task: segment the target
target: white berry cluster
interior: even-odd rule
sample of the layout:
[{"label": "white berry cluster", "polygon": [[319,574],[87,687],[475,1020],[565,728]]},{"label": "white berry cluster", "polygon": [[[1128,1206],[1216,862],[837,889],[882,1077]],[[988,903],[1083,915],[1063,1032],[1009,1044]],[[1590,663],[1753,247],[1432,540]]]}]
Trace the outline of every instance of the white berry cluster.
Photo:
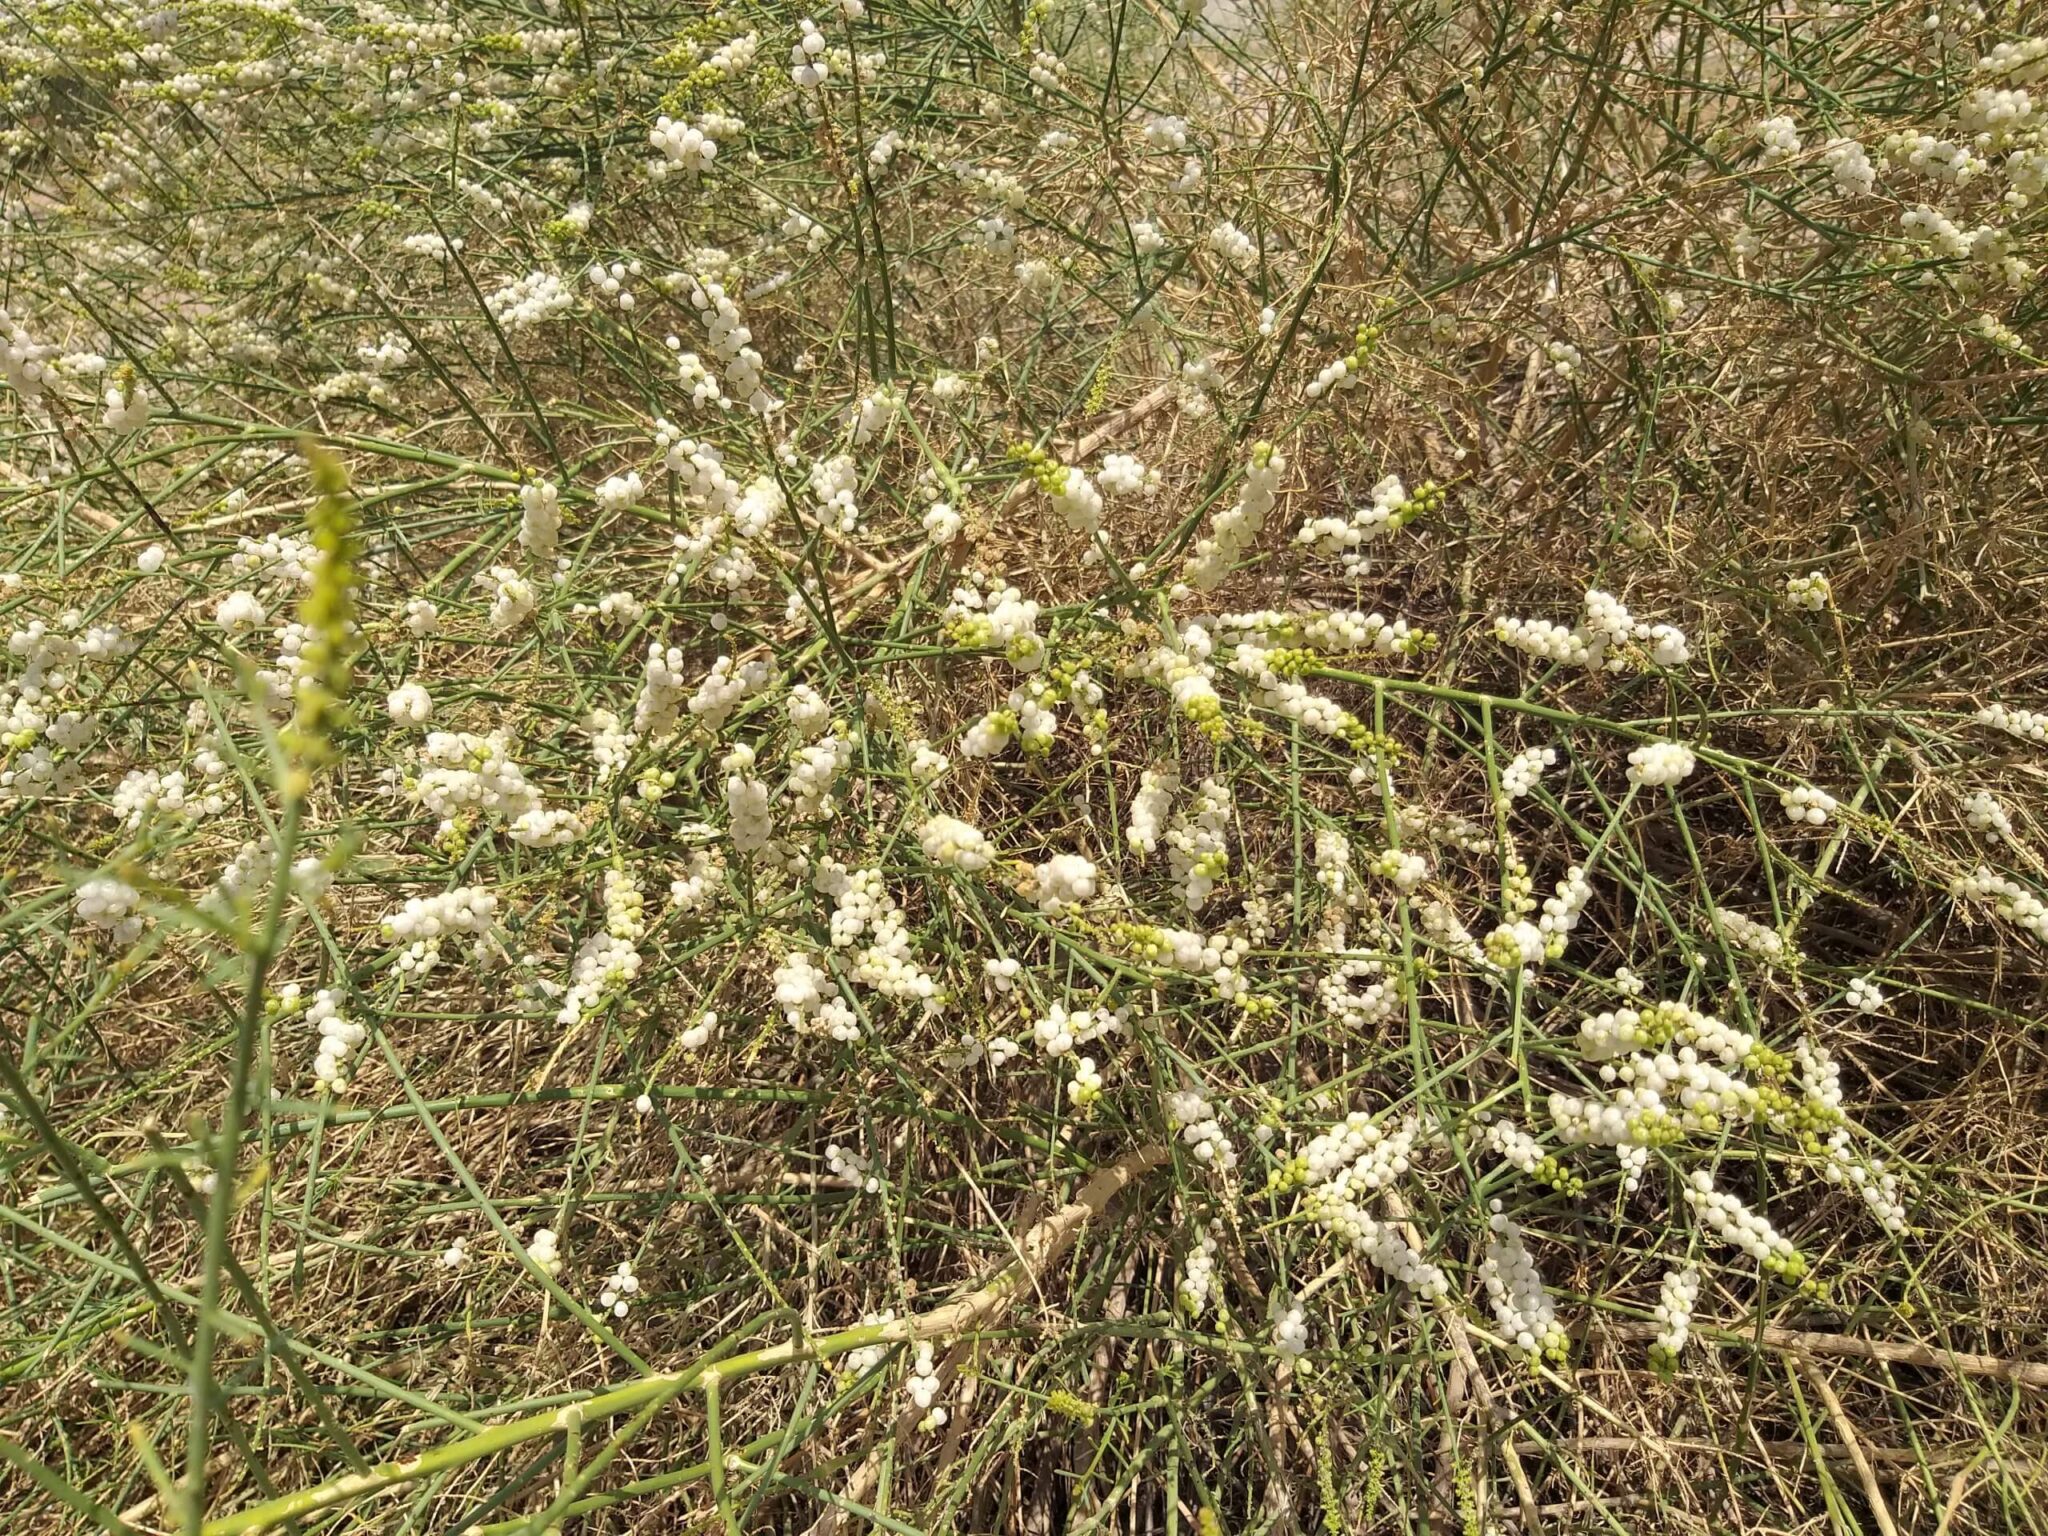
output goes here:
[{"label": "white berry cluster", "polygon": [[497,894],[484,887],[458,887],[431,896],[408,898],[399,908],[384,915],[380,926],[385,939],[402,947],[395,961],[401,980],[423,980],[441,960],[441,940],[453,934],[471,937],[474,941],[473,952],[478,959],[489,953],[488,940],[499,906]]},{"label": "white berry cluster", "polygon": [[402,684],[388,693],[386,703],[387,713],[394,724],[417,726],[426,724],[433,716],[433,699],[427,687],[415,681]]},{"label": "white berry cluster", "polygon": [[2048,905],[2016,881],[1998,874],[1983,865],[1958,879],[1952,885],[1953,894],[1958,898],[1988,904],[1998,916],[2027,930],[2044,941],[2048,941]]},{"label": "white berry cluster", "polygon": [[649,133],[649,145],[661,152],[663,159],[650,165],[650,173],[658,180],[673,170],[688,174],[698,174],[709,170],[719,151],[719,143],[707,133],[705,123],[689,124],[663,115],[658,118]]},{"label": "white berry cluster", "polygon": [[1790,116],[1769,117],[1758,124],[1756,132],[1762,162],[1766,165],[1773,165],[1792,158],[1800,152],[1801,142],[1796,123]]},{"label": "white berry cluster", "polygon": [[1667,741],[1659,741],[1637,747],[1628,754],[1628,777],[1630,782],[1650,787],[1673,785],[1680,782],[1690,775],[1696,765],[1695,753],[1683,744]]},{"label": "white berry cluster", "polygon": [[1728,941],[1770,963],[1776,963],[1785,959],[1788,953],[1787,941],[1780,931],[1731,909],[1717,907],[1712,915],[1715,926]]},{"label": "white berry cluster", "polygon": [[1991,792],[1979,790],[1973,793],[1965,804],[1965,819],[1970,829],[1993,843],[2011,840],[2014,834],[2013,824],[2007,810]]},{"label": "white berry cluster", "polygon": [[945,616],[948,632],[955,644],[965,648],[999,647],[1018,671],[1031,672],[1044,664],[1046,645],[1035,629],[1040,610],[1037,601],[1025,598],[1016,587],[996,579],[971,579],[953,588]]},{"label": "white berry cluster", "polygon": [[1808,1263],[1795,1246],[1772,1226],[1768,1219],[1749,1209],[1741,1200],[1717,1188],[1708,1170],[1695,1170],[1682,1187],[1686,1200],[1711,1233],[1722,1242],[1749,1255],[1765,1269],[1790,1283],[1797,1283],[1807,1276]]},{"label": "white berry cluster", "polygon": [[1494,634],[1501,643],[1538,659],[1598,671],[1621,672],[1650,665],[1667,669],[1685,666],[1692,654],[1685,633],[1674,625],[1637,620],[1619,599],[1600,589],[1587,590],[1581,622],[1573,628],[1547,620],[1499,616],[1494,621]]},{"label": "white berry cluster", "polygon": [[850,869],[829,858],[820,860],[811,882],[816,893],[832,897],[836,904],[829,923],[834,948],[847,948],[865,934],[869,942],[855,957],[852,980],[889,998],[921,1001],[929,1011],[939,1006],[939,983],[918,964],[905,916],[887,890],[878,869]]},{"label": "white berry cluster", "polygon": [[928,1431],[942,1426],[948,1421],[947,1409],[936,1402],[942,1385],[935,1362],[935,1347],[929,1340],[922,1340],[916,1344],[911,1372],[905,1379],[905,1391],[912,1404],[925,1416],[921,1421],[921,1427]]},{"label": "white berry cluster", "polygon": [[1562,1364],[1568,1351],[1568,1341],[1537,1267],[1524,1242],[1518,1225],[1503,1213],[1502,1203],[1494,1200],[1489,1224],[1490,1235],[1479,1273],[1495,1317],[1509,1343],[1530,1360],[1546,1359]]},{"label": "white berry cluster", "polygon": [[1235,1169],[1238,1155],[1222,1127],[1212,1102],[1192,1089],[1169,1094],[1165,1106],[1169,1125],[1176,1130],[1196,1161],[1225,1172]]},{"label": "white berry cluster", "polygon": [[1296,543],[1318,554],[1337,558],[1346,576],[1361,577],[1369,570],[1368,549],[1441,504],[1442,492],[1433,482],[1424,484],[1412,497],[1399,475],[1388,475],[1373,486],[1366,502],[1343,516],[1310,517],[1296,530]]},{"label": "white berry cluster", "polygon": [[1069,1054],[1077,1048],[1123,1032],[1128,1015],[1127,1010],[1099,1006],[1095,1008],[1070,1010],[1064,1003],[1054,1002],[1033,1024],[1033,1035],[1046,1056],[1055,1059]]},{"label": "white berry cluster", "polygon": [[1042,913],[1055,916],[1071,908],[1083,905],[1094,898],[1097,893],[1099,875],[1096,864],[1079,854],[1059,854],[1036,866],[1034,872],[1037,905]]},{"label": "white berry cluster", "polygon": [[598,1298],[600,1309],[609,1312],[614,1318],[622,1320],[628,1316],[634,1299],[640,1291],[640,1282],[630,1262],[622,1260],[600,1289]]},{"label": "white berry cluster", "polygon": [[1183,901],[1190,912],[1199,912],[1228,868],[1227,835],[1234,803],[1223,781],[1207,777],[1175,818],[1165,837],[1173,876],[1181,884]]},{"label": "white berry cluster", "polygon": [[827,1146],[827,1165],[833,1176],[844,1180],[854,1188],[868,1194],[880,1193],[884,1182],[874,1171],[873,1161],[856,1150],[833,1142]]},{"label": "white berry cluster", "polygon": [[918,831],[919,843],[926,857],[934,862],[955,868],[964,873],[973,874],[987,869],[995,857],[995,850],[978,829],[954,817],[939,815],[928,819]]},{"label": "white berry cluster", "polygon": [[1381,613],[1350,609],[1307,609],[1299,611],[1262,610],[1221,615],[1213,623],[1215,642],[1227,649],[1247,642],[1268,650],[1293,644],[1324,653],[1407,657],[1430,644],[1428,633],[1413,629],[1404,618],[1389,619]]},{"label": "white berry cluster", "polygon": [[1309,1336],[1303,1308],[1295,1304],[1285,1309],[1276,1320],[1273,1327],[1272,1343],[1275,1353],[1287,1360],[1298,1359],[1308,1348]]},{"label": "white berry cluster", "polygon": [[1658,1301],[1652,1311],[1652,1318],[1660,1327],[1650,1349],[1652,1361],[1667,1369],[1676,1365],[1689,1338],[1691,1322],[1701,1283],[1700,1271],[1694,1264],[1668,1270],[1662,1279]]},{"label": "white berry cluster", "polygon": [[850,1043],[860,1038],[859,1018],[839,992],[831,977],[805,953],[793,950],[773,972],[774,996],[790,1028],[799,1034],[820,1035],[840,1043]]},{"label": "white berry cluster", "polygon": [[307,1019],[317,1030],[319,1041],[312,1070],[316,1088],[322,1092],[340,1094],[348,1089],[347,1061],[368,1036],[365,1026],[345,1016],[340,995],[334,989],[319,989],[307,1010]]},{"label": "white berry cluster", "polygon": [[1576,929],[1593,894],[1593,888],[1585,867],[1573,864],[1555,887],[1553,894],[1543,900],[1537,926],[1544,939],[1544,959],[1554,960],[1562,957],[1569,935]]},{"label": "white berry cluster", "polygon": [[1849,1130],[1844,1126],[1837,1126],[1826,1142],[1822,1173],[1828,1183],[1853,1191],[1887,1233],[1898,1237],[1909,1230],[1908,1216],[1899,1178],[1891,1172],[1882,1158],[1865,1156],[1853,1147]]},{"label": "white berry cluster", "polygon": [[1429,860],[1421,854],[1396,848],[1386,848],[1375,856],[1368,866],[1371,873],[1387,880],[1404,894],[1412,892],[1427,878],[1429,871]]},{"label": "white berry cluster", "polygon": [[558,1277],[564,1267],[565,1261],[556,1232],[551,1227],[539,1226],[531,1235],[526,1246],[526,1253],[529,1259],[551,1278]]},{"label": "white berry cluster", "polygon": [[1197,591],[1213,591],[1240,562],[1245,552],[1258,537],[1276,500],[1286,461],[1269,442],[1255,444],[1238,501],[1214,517],[1210,533],[1197,540],[1187,562],[1186,582]]},{"label": "white berry cluster", "polygon": [[1980,709],[1975,716],[1978,723],[2003,731],[2019,739],[2038,744],[2048,743],[2048,713],[2008,708],[2004,703],[1995,702]]},{"label": "white berry cluster", "polygon": [[1377,1219],[1352,1192],[1352,1187],[1335,1184],[1311,1184],[1299,1201],[1304,1214],[1337,1241],[1363,1257],[1372,1267],[1427,1300],[1444,1300],[1450,1293],[1450,1276],[1416,1252],[1394,1223]]},{"label": "white berry cluster", "polygon": [[1788,786],[1780,794],[1781,809],[1793,824],[1817,827],[1824,825],[1838,807],[1834,798],[1825,791],[1813,786],[1800,784]]},{"label": "white berry cluster", "polygon": [[1513,1168],[1568,1195],[1575,1196],[1583,1191],[1585,1181],[1569,1171],[1557,1157],[1545,1151],[1539,1142],[1511,1118],[1482,1116],[1486,1121],[1486,1138],[1488,1146]]},{"label": "white berry cluster", "polygon": [[1132,799],[1126,815],[1125,835],[1128,845],[1139,855],[1148,855],[1155,852],[1163,835],[1174,797],[1180,786],[1180,776],[1171,770],[1147,768],[1142,772],[1138,791]]},{"label": "white berry cluster", "polygon": [[475,582],[490,597],[491,606],[487,621],[494,632],[505,632],[517,627],[536,610],[540,598],[532,584],[513,567],[498,565],[476,576]]},{"label": "white berry cluster", "polygon": [[646,932],[644,896],[635,877],[618,868],[606,869],[603,884],[604,929],[583,939],[572,961],[569,981],[556,1014],[556,1023],[566,1028],[577,1026],[608,999],[624,993],[638,975],[643,962],[637,944]]},{"label": "white berry cluster", "polygon": [[1318,827],[1315,834],[1313,857],[1317,883],[1327,892],[1334,907],[1341,908],[1349,904],[1354,891],[1351,848],[1349,840],[1341,830],[1333,827]]},{"label": "white berry cluster", "polygon": [[[708,730],[715,732],[722,729],[734,710],[743,702],[765,690],[774,678],[773,665],[763,657],[737,663],[729,655],[720,655],[700,681],[687,706],[690,714]],[[649,673],[652,677],[653,658],[650,653]]]},{"label": "white berry cluster", "polygon": [[1208,247],[1232,267],[1241,270],[1249,269],[1257,262],[1258,248],[1253,238],[1231,221],[1225,220],[1213,227],[1208,236]]},{"label": "white berry cluster", "polygon": [[1396,984],[1386,977],[1382,961],[1357,955],[1340,959],[1317,982],[1317,996],[1320,1006],[1340,1025],[1350,1032],[1363,1031],[1394,1016],[1400,1001]]},{"label": "white berry cluster", "polygon": [[725,798],[728,815],[727,836],[733,848],[740,853],[755,853],[767,848],[773,837],[773,823],[770,809],[771,795],[768,785],[754,774],[757,760],[753,747],[737,743],[721,760],[720,766],[725,775]]},{"label": "white berry cluster", "polygon": [[176,822],[188,822],[218,814],[229,804],[227,795],[217,788],[193,788],[182,769],[163,775],[152,769],[130,770],[113,794],[113,809],[128,830],[138,829],[150,817]]},{"label": "white berry cluster", "polygon": [[539,480],[522,485],[517,493],[522,515],[518,541],[527,549],[539,556],[551,555],[557,547],[562,521],[559,487],[553,481]]},{"label": "white berry cluster", "polygon": [[1093,535],[1101,525],[1105,502],[1094,481],[1081,468],[1053,466],[1042,474],[1041,479],[1053,509],[1069,530],[1085,535]]},{"label": "white berry cluster", "polygon": [[1529,794],[1541,780],[1543,773],[1558,762],[1556,749],[1549,747],[1537,747],[1521,751],[1503,767],[1500,774],[1500,793],[1510,800],[1521,798]]},{"label": "white berry cluster", "polygon": [[1176,1284],[1176,1294],[1180,1306],[1190,1319],[1200,1319],[1217,1293],[1216,1267],[1219,1244],[1220,1223],[1213,1221],[1202,1226],[1197,1243],[1187,1254],[1181,1274]]},{"label": "white berry cluster", "polygon": [[1822,162],[1831,175],[1835,189],[1841,194],[1849,196],[1871,196],[1876,189],[1876,173],[1865,145],[1854,139],[1840,138],[1831,142],[1823,152]]},{"label": "white berry cluster", "polygon": [[782,790],[797,821],[829,819],[837,814],[836,787],[851,764],[854,750],[852,741],[845,735],[835,732],[796,750],[792,756],[790,773]]},{"label": "white berry cluster", "polygon": [[566,315],[574,306],[573,294],[557,275],[543,270],[534,270],[485,294],[484,300],[487,311],[500,328],[508,333],[518,333]]}]

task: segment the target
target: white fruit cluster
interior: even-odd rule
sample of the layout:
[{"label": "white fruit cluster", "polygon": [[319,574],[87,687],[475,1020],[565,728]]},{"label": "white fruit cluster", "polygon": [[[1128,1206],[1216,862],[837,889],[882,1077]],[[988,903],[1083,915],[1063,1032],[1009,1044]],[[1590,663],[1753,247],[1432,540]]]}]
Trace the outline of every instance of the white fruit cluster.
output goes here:
[{"label": "white fruit cluster", "polygon": [[1186,582],[1197,591],[1213,591],[1240,563],[1246,550],[1257,539],[1276,500],[1286,461],[1269,442],[1255,444],[1239,497],[1229,510],[1215,515],[1210,533],[1197,541],[1187,562]]},{"label": "white fruit cluster", "polygon": [[830,919],[831,942],[836,949],[849,948],[865,934],[869,942],[855,957],[852,980],[889,998],[917,1000],[933,1006],[938,996],[938,982],[920,968],[915,958],[905,916],[890,895],[877,868],[849,869],[834,859],[820,859],[811,881],[814,892],[832,898],[836,904]]},{"label": "white fruit cluster", "polygon": [[1338,962],[1318,980],[1317,995],[1320,1006],[1340,1025],[1352,1032],[1364,1031],[1395,1016],[1400,1000],[1397,985],[1386,977],[1384,964],[1376,959],[1349,955]]},{"label": "white fruit cluster", "polygon": [[861,1038],[858,1015],[840,994],[830,975],[802,951],[792,951],[773,973],[775,999],[791,1029],[801,1035],[820,1035],[841,1043],[850,1043]]},{"label": "white fruit cluster", "polygon": [[513,280],[484,295],[485,308],[499,327],[509,333],[518,333],[565,315],[574,307],[573,294],[559,277],[543,270],[537,270]]},{"label": "white fruit cluster", "polygon": [[1652,1312],[1653,1319],[1660,1327],[1651,1347],[1652,1360],[1668,1368],[1676,1364],[1689,1338],[1691,1321],[1701,1283],[1698,1266],[1687,1265],[1667,1271],[1661,1283],[1659,1299]]},{"label": "white fruit cluster", "polygon": [[925,856],[934,862],[952,867],[969,874],[978,873],[990,867],[996,851],[979,830],[965,822],[950,816],[938,815],[927,820],[919,830],[918,837]]},{"label": "white fruit cluster", "polygon": [[1104,509],[1104,499],[1093,480],[1081,469],[1072,466],[1049,470],[1041,481],[1049,487],[1047,493],[1053,509],[1069,530],[1091,536],[1100,527]]},{"label": "white fruit cluster", "polygon": [[1308,1329],[1303,1308],[1296,1305],[1287,1308],[1274,1322],[1272,1342],[1275,1353],[1287,1360],[1298,1359],[1308,1348]]},{"label": "white fruit cluster", "polygon": [[1353,893],[1353,879],[1350,842],[1342,831],[1332,827],[1318,827],[1315,834],[1313,857],[1317,882],[1329,895],[1332,902],[1339,907],[1349,904]]},{"label": "white fruit cluster", "polygon": [[455,934],[472,938],[474,954],[479,959],[490,953],[489,936],[497,915],[499,898],[486,887],[457,887],[431,896],[408,898],[398,909],[386,913],[379,922],[385,939],[402,947],[395,962],[400,981],[422,981],[440,961],[442,939]]},{"label": "white fruit cluster", "polygon": [[1142,772],[1138,791],[1132,800],[1126,817],[1125,834],[1128,845],[1140,855],[1149,855],[1157,850],[1176,793],[1180,785],[1179,775],[1171,770],[1148,769]]},{"label": "white fruit cluster", "polygon": [[616,868],[605,871],[603,886],[604,929],[585,937],[572,960],[569,982],[555,1017],[558,1024],[566,1028],[577,1026],[610,998],[624,993],[639,973],[643,962],[637,946],[646,931],[644,896],[635,878]]},{"label": "white fruit cluster", "polygon": [[837,813],[836,786],[851,764],[854,749],[852,741],[845,735],[836,732],[801,748],[792,755],[790,773],[782,790],[796,821],[831,819]]},{"label": "white fruit cluster", "polygon": [[1568,1352],[1568,1341],[1538,1270],[1523,1241],[1519,1226],[1503,1213],[1502,1203],[1494,1200],[1489,1224],[1490,1236],[1479,1272],[1494,1315],[1509,1343],[1531,1361],[1545,1358],[1561,1363]]},{"label": "white fruit cluster", "polygon": [[1690,661],[1690,645],[1682,630],[1673,625],[1637,620],[1619,599],[1601,589],[1589,589],[1585,595],[1583,616],[1578,626],[1570,627],[1547,620],[1499,616],[1494,620],[1494,634],[1500,642],[1538,659],[1591,670],[1621,672],[1650,665],[1677,669]]},{"label": "white fruit cluster", "polygon": [[1951,888],[1956,897],[1988,904],[1998,916],[2028,930],[2038,938],[2048,942],[2048,906],[2030,891],[2009,878],[1998,874],[1983,865],[1956,880]]},{"label": "white fruit cluster", "polygon": [[1237,1153],[1221,1125],[1213,1103],[1198,1092],[1187,1090],[1169,1094],[1165,1105],[1169,1126],[1176,1130],[1196,1161],[1226,1173],[1237,1167]]},{"label": "white fruit cluster", "polygon": [[721,770],[726,774],[725,797],[728,814],[727,836],[734,849],[742,853],[758,852],[768,847],[773,837],[773,824],[770,811],[771,793],[766,783],[754,775],[757,755],[749,745],[737,744],[721,759]]},{"label": "white fruit cluster", "polygon": [[425,686],[417,682],[408,682],[389,692],[386,702],[387,712],[394,724],[418,726],[426,724],[433,716],[433,699]]},{"label": "white fruit cluster", "polygon": [[936,1403],[942,1384],[936,1367],[934,1345],[928,1340],[916,1344],[912,1368],[905,1381],[905,1392],[915,1407],[926,1416],[920,1425],[928,1430],[942,1426],[947,1420],[947,1410]]},{"label": "white fruit cluster", "polygon": [[319,1040],[312,1071],[317,1091],[339,1094],[348,1089],[347,1061],[368,1036],[364,1025],[348,1018],[343,1011],[341,996],[333,989],[322,989],[316,992],[307,1012],[307,1021],[315,1026]]},{"label": "white fruit cluster", "polygon": [[1825,791],[1811,785],[1795,785],[1786,787],[1780,794],[1781,809],[1793,824],[1817,827],[1824,825],[1838,807],[1834,798]]},{"label": "white fruit cluster", "polygon": [[1795,120],[1788,116],[1773,116],[1762,121],[1756,129],[1762,163],[1766,165],[1778,164],[1797,155],[1802,147]]},{"label": "white fruit cluster", "polygon": [[494,632],[506,632],[516,627],[532,614],[538,606],[538,593],[531,583],[510,566],[499,565],[475,576],[475,582],[488,596],[491,602],[488,622]]},{"label": "white fruit cluster", "polygon": [[[1368,548],[1396,533],[1424,509],[1425,495],[1412,499],[1400,476],[1389,474],[1372,487],[1367,502],[1342,516],[1310,517],[1296,532],[1295,543],[1316,553],[1338,559],[1346,576],[1361,577],[1369,570]],[[1433,487],[1423,487],[1427,497],[1436,495]]]},{"label": "white fruit cluster", "polygon": [[2015,829],[2004,806],[1990,792],[1981,790],[1973,793],[1965,804],[1965,819],[1970,829],[1994,843],[2011,840]]},{"label": "white fruit cluster", "polygon": [[1751,1256],[1766,1270],[1794,1284],[1804,1277],[1809,1266],[1791,1242],[1775,1229],[1768,1219],[1754,1212],[1734,1196],[1716,1188],[1711,1174],[1702,1168],[1693,1172],[1682,1187],[1687,1202],[1712,1234],[1721,1241]]},{"label": "white fruit cluster", "polygon": [[1039,911],[1055,916],[1070,908],[1082,905],[1094,898],[1098,887],[1098,869],[1089,859],[1077,854],[1059,854],[1036,866],[1034,873]]},{"label": "white fruit cluster", "polygon": [[1207,902],[1216,884],[1228,869],[1227,834],[1234,806],[1230,792],[1221,780],[1207,777],[1177,816],[1165,837],[1173,877],[1181,884],[1183,901],[1189,912],[1199,912]]},{"label": "white fruit cluster", "polygon": [[556,1232],[551,1228],[543,1226],[535,1228],[526,1246],[527,1256],[545,1273],[551,1278],[558,1277],[565,1263]]},{"label": "white fruit cluster", "polygon": [[608,1311],[614,1318],[622,1320],[628,1316],[634,1299],[640,1291],[640,1283],[630,1262],[622,1260],[613,1273],[607,1279],[599,1291],[599,1305],[601,1310]]},{"label": "white fruit cluster", "polygon": [[845,1181],[857,1190],[869,1194],[879,1193],[884,1186],[881,1178],[875,1173],[873,1160],[854,1149],[835,1143],[829,1143],[826,1152],[828,1168],[832,1175]]},{"label": "white fruit cluster", "polygon": [[1502,768],[1500,776],[1500,793],[1510,800],[1527,796],[1540,781],[1544,771],[1555,765],[1558,759],[1556,749],[1548,747],[1529,748],[1519,753]]},{"label": "white fruit cluster", "polygon": [[1630,782],[1652,787],[1677,784],[1690,775],[1696,765],[1695,755],[1689,747],[1675,742],[1659,741],[1635,748],[1628,755]]},{"label": "white fruit cluster", "polygon": [[1787,957],[1788,947],[1784,935],[1778,930],[1731,909],[1716,908],[1713,917],[1716,928],[1731,943],[1773,964]]},{"label": "white fruit cluster", "polygon": [[1429,860],[1421,854],[1396,848],[1387,848],[1375,856],[1367,867],[1371,873],[1387,880],[1404,894],[1414,891],[1429,876]]},{"label": "white fruit cluster", "polygon": [[1995,702],[1980,709],[1975,716],[1977,722],[2003,731],[2019,739],[2038,744],[2048,743],[2048,713],[2011,709],[2002,703]]},{"label": "white fruit cluster", "polygon": [[1220,1223],[1212,1221],[1203,1227],[1196,1245],[1187,1255],[1182,1272],[1176,1284],[1177,1300],[1190,1319],[1199,1319],[1217,1293],[1216,1270]]},{"label": "white fruit cluster", "polygon": [[1129,1011],[1098,1006],[1092,1009],[1070,1010],[1064,1003],[1054,1002],[1033,1024],[1033,1035],[1045,1055],[1055,1059],[1069,1054],[1077,1048],[1123,1032]]}]

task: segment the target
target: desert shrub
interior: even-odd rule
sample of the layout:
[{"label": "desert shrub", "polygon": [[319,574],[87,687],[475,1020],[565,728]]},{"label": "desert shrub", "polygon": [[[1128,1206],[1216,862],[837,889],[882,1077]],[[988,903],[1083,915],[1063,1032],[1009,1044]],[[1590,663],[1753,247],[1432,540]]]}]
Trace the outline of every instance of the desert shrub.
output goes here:
[{"label": "desert shrub", "polygon": [[178,0],[17,6],[6,23],[4,756],[0,779],[9,1034],[0,1061],[7,1377],[21,1392],[0,1440],[32,1519],[108,1529],[998,1529],[1608,1529],[1643,1516],[1686,1527],[2035,1528],[2042,1313],[2039,777],[2040,251],[2048,150],[2031,101],[2048,59],[2019,10],[1128,3],[457,7]]}]

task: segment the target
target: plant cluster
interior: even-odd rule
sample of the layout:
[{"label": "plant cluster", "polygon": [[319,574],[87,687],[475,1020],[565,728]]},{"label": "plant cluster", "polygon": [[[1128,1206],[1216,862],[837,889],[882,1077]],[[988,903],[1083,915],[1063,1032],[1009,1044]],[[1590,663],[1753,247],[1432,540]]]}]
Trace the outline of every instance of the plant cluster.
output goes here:
[{"label": "plant cluster", "polygon": [[[0,1087],[7,1379],[61,1384],[0,1421],[0,1450],[48,1516],[104,1530],[340,1529],[373,1506],[392,1529],[1070,1529],[1542,1529],[1548,1508],[1611,1527],[1641,1494],[1642,1425],[1723,1450],[1718,1477],[1668,1491],[1673,1520],[1758,1529],[1912,1502],[1933,1525],[2027,1528],[2040,1384],[2009,1359],[2048,1295],[2037,1010],[2048,910],[2038,840],[2042,409],[2048,46],[2014,9],[1455,6],[856,0],[640,8],[364,0],[30,0],[0,32],[0,470],[0,876],[8,973]],[[1884,1487],[1819,1366],[1828,1353],[1901,1373],[1844,1383],[1886,1454]]]}]

